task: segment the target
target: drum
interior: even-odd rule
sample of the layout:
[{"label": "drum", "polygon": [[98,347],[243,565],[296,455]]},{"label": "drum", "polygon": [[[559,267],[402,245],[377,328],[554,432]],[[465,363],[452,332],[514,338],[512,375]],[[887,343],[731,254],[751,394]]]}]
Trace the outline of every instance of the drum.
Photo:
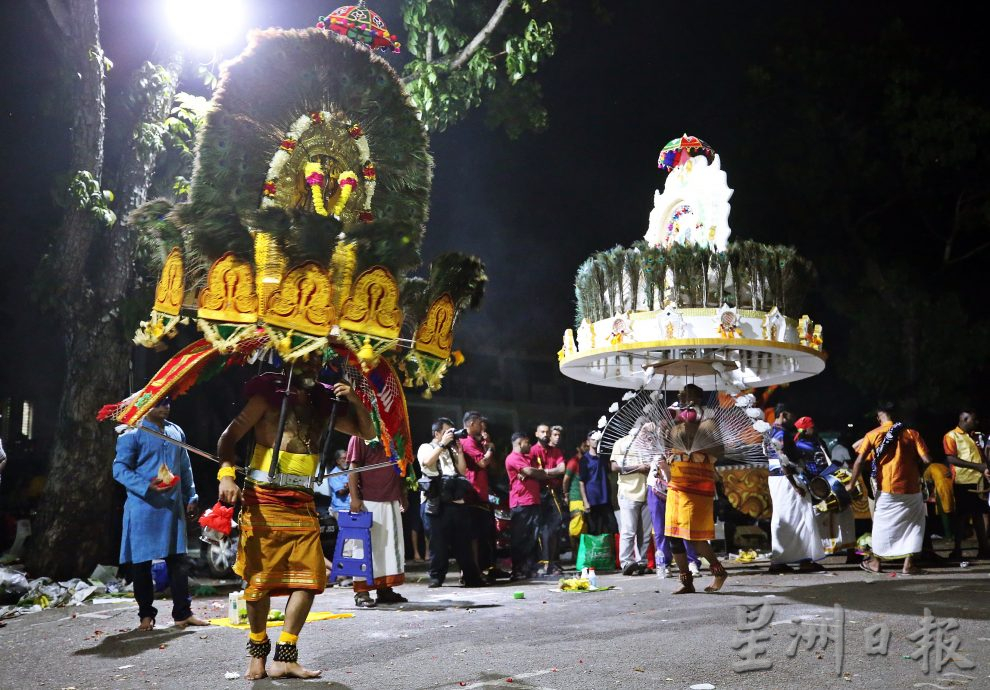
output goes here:
[{"label": "drum", "polygon": [[816,502],[815,511],[821,513],[834,512],[840,512],[849,507],[860,494],[859,484],[855,485],[851,493],[846,490],[845,485],[851,478],[851,474],[848,470],[835,466],[837,468],[813,478],[808,482],[808,491]]}]

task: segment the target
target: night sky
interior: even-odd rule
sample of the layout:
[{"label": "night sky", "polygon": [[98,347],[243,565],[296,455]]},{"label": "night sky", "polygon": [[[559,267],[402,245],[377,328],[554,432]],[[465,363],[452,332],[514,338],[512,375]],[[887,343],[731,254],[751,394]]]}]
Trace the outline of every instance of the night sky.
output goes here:
[{"label": "night sky", "polygon": [[[473,253],[484,258],[490,280],[482,311],[462,316],[456,335],[471,367],[471,354],[515,348],[545,359],[548,370],[555,370],[561,334],[574,320],[573,276],[589,253],[642,238],[655,191],[664,179],[655,167],[658,150],[666,141],[687,131],[715,147],[732,188],[732,238],[791,244],[819,266],[819,281],[846,280],[858,257],[827,232],[829,207],[812,205],[822,164],[844,142],[823,140],[814,130],[795,137],[787,92],[761,102],[751,91],[751,66],[772,63],[778,46],[806,42],[839,60],[853,47],[875,42],[894,17],[864,3],[834,3],[813,9],[806,3],[720,3],[602,2],[614,20],[608,25],[583,2],[571,2],[571,27],[559,36],[557,53],[537,75],[543,86],[550,117],[549,130],[513,141],[484,127],[481,112],[431,139],[436,165],[432,209],[424,247],[424,260],[449,249]],[[46,117],[71,103],[58,103],[52,53],[40,38],[26,0],[17,0],[6,13],[0,134],[5,154],[0,187],[0,287],[5,325],[0,341],[3,358],[0,387],[23,388],[26,370],[42,395],[57,395],[59,382],[44,376],[55,343],[26,347],[24,339],[46,338],[43,332],[27,333],[15,302],[45,246],[45,228],[59,217],[51,201],[52,178],[62,162],[65,137]],[[848,319],[815,291],[808,313],[825,324],[825,343],[831,358],[825,375],[793,386],[786,394],[806,412],[836,425],[852,420],[861,426],[872,396],[858,392],[840,375],[847,349]],[[151,12],[158,2],[101,2],[104,49],[115,65],[109,97],[166,29]],[[953,55],[968,65],[973,47],[984,43],[971,16],[913,12],[898,6],[905,32],[916,38],[918,48]],[[251,26],[307,27],[333,7],[308,0],[263,3],[247,2]],[[920,225],[905,217],[899,241],[886,249],[922,267],[933,250]],[[808,199],[779,197],[780,156],[808,167]],[[395,0],[371,3],[403,41]],[[817,84],[790,83],[807,97]],[[987,291],[980,280],[973,283],[977,297]],[[984,347],[973,350],[981,367]],[[850,97],[862,87],[850,82]],[[403,56],[387,57],[398,66]]]}]

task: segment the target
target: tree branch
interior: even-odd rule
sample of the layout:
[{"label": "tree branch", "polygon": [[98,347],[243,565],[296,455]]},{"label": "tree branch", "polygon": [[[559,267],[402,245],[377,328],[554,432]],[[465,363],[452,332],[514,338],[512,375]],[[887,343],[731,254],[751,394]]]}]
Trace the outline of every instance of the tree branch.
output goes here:
[{"label": "tree branch", "polygon": [[427,33],[427,40],[425,52],[425,59],[427,63],[432,62],[433,58],[434,37],[432,32]]},{"label": "tree branch", "polygon": [[496,28],[502,19],[510,3],[510,0],[501,0],[486,24],[478,33],[450,63],[450,70],[456,70],[463,66],[489,38]]},{"label": "tree branch", "polygon": [[944,265],[948,266],[949,265],[961,262],[977,254],[990,248],[990,242],[987,242],[956,258],[946,261]]}]

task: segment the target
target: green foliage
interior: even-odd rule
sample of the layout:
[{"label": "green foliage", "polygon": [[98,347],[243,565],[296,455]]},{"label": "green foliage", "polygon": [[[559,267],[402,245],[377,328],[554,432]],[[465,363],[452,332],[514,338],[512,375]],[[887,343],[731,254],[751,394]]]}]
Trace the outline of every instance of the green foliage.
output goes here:
[{"label": "green foliage", "polygon": [[99,183],[89,171],[77,171],[69,183],[67,190],[69,200],[80,208],[89,212],[98,222],[107,227],[113,226],[117,219],[116,214],[109,208],[109,204],[113,202],[114,196],[110,190],[103,190]]},{"label": "green foliage", "polygon": [[[546,2],[512,2],[500,18],[493,17],[491,4],[484,8],[477,3],[457,3],[452,0],[403,0],[402,9],[407,51],[415,57],[405,66],[403,80],[427,127],[432,131],[443,131],[486,101],[486,122],[495,127],[502,127],[513,139],[526,131],[539,131],[546,127],[547,120],[538,85],[528,80],[555,51],[553,14],[557,10]],[[487,33],[486,28],[492,19],[498,19]]]},{"label": "green foliage", "polygon": [[765,245],[750,241],[729,244],[725,253],[719,253],[694,245],[675,245],[667,249],[654,248],[641,241],[631,248],[617,247],[591,255],[578,270],[575,279],[575,294],[577,303],[576,324],[585,319],[593,322],[627,311],[652,311],[662,307],[667,298],[682,307],[717,307],[724,303],[742,308],[768,311],[775,305],[783,313],[796,318],[800,315],[808,289],[815,279],[814,267],[791,247]]},{"label": "green foliage", "polygon": [[[164,100],[172,93],[174,79],[167,69],[160,65],[145,61],[135,73],[128,94],[128,104],[131,110],[137,113],[163,111],[166,104]],[[155,122],[139,117],[133,133],[133,145],[144,159],[153,159],[164,150],[166,145],[165,138],[170,132],[169,122]]]},{"label": "green foliage", "polygon": [[99,45],[97,45],[90,48],[89,55],[90,60],[98,62],[101,66],[104,72],[107,73],[111,71],[114,65],[112,61],[105,53]]},{"label": "green foliage", "polygon": [[204,97],[184,92],[179,92],[175,94],[174,103],[169,116],[164,123],[168,136],[168,143],[189,157],[191,163],[196,131],[202,126],[210,106],[209,100]]}]

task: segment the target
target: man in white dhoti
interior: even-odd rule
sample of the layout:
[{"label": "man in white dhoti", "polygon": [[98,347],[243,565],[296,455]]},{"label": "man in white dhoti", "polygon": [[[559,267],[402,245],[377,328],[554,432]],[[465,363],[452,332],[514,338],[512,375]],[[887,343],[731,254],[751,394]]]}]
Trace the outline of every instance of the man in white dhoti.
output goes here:
[{"label": "man in white dhoti", "polygon": [[794,572],[790,563],[799,563],[798,572],[820,572],[825,569],[815,561],[825,557],[822,540],[812,502],[805,489],[795,481],[797,451],[793,442],[793,414],[784,404],[777,405],[775,427],[771,435],[768,482],[772,504],[771,533],[771,563],[768,573],[775,574]]},{"label": "man in white dhoti", "polygon": [[872,573],[881,573],[881,560],[904,558],[902,573],[908,575],[924,573],[913,564],[913,557],[922,551],[925,527],[926,509],[922,497],[920,481],[925,466],[931,462],[929,451],[919,433],[900,422],[896,422],[893,404],[885,403],[878,407],[877,416],[880,426],[866,434],[845,489],[851,491],[865,462],[872,462],[872,478],[876,499],[874,511],[872,538],[872,554],[860,567]]},{"label": "man in white dhoti", "polygon": [[[373,516],[371,535],[373,579],[354,578],[352,587],[355,593],[355,605],[364,608],[370,608],[380,604],[404,603],[408,600],[392,588],[404,584],[404,539],[401,516],[406,507],[406,492],[403,480],[394,466],[349,475],[350,512],[369,511]],[[385,462],[389,459],[380,443],[370,446],[362,439],[355,436],[349,442],[347,453],[349,464],[352,469]],[[378,591],[376,600],[369,597],[372,590]]]}]

